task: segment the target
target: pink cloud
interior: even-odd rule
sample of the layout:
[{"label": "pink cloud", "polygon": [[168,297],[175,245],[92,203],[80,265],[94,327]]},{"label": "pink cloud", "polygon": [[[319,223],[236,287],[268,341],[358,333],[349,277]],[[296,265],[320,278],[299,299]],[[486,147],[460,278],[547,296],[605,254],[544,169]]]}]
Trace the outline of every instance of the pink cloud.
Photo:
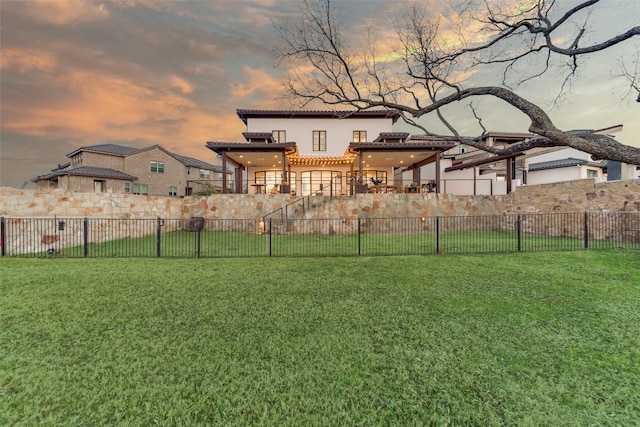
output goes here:
[{"label": "pink cloud", "polygon": [[24,9],[24,13],[34,20],[60,26],[67,25],[73,22],[89,22],[109,18],[109,13],[105,6],[101,4],[100,5],[88,2],[82,2],[75,0],[31,0],[29,7]]}]

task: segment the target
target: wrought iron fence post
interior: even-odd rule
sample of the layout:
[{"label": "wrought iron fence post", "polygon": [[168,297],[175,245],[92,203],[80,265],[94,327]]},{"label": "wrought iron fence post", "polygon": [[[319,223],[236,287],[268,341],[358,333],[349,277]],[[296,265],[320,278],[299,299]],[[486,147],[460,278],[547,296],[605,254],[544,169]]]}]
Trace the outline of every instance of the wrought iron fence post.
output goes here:
[{"label": "wrought iron fence post", "polygon": [[162,220],[158,216],[157,221],[157,244],[156,251],[157,257],[161,257],[161,237],[162,239],[161,232]]},{"label": "wrought iron fence post", "polygon": [[88,218],[84,216],[83,223],[83,255],[85,258],[88,257]]},{"label": "wrought iron fence post", "polygon": [[5,255],[6,239],[6,230],[5,217],[1,217],[0,220],[0,256],[4,257]]},{"label": "wrought iron fence post", "polygon": [[522,226],[521,219],[521,214],[518,214],[517,217],[517,251],[520,252],[521,252],[521,233],[522,229],[521,224]]},{"label": "wrought iron fence post", "polygon": [[197,250],[196,255],[197,253],[197,258],[200,258],[201,254],[201,228],[199,227],[197,231]]},{"label": "wrought iron fence post", "polygon": [[584,213],[584,248],[585,250],[589,249],[589,237],[588,218],[588,213],[586,210]]},{"label": "wrought iron fence post", "polygon": [[268,256],[271,257],[272,255],[272,220],[273,219],[269,218],[269,226],[268,237],[269,235],[268,242]]},{"label": "wrought iron fence post", "polygon": [[358,244],[357,253],[359,257],[361,254],[361,218],[358,217],[357,222],[357,231],[358,238],[357,240]]},{"label": "wrought iron fence post", "polygon": [[440,227],[440,217],[438,216],[436,216],[435,230],[436,236],[436,254],[440,254],[440,235],[439,231]]}]

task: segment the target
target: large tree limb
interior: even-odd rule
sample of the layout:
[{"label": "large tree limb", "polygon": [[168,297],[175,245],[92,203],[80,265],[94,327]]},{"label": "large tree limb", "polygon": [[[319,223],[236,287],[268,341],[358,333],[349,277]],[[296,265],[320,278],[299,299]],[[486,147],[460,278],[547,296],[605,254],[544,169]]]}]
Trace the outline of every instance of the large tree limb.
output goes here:
[{"label": "large tree limb", "polygon": [[[317,101],[332,106],[347,106],[362,110],[382,107],[401,112],[406,122],[415,125],[430,135],[436,135],[418,122],[421,117],[434,113],[452,135],[438,135],[448,140],[461,142],[495,154],[504,154],[540,147],[566,146],[590,153],[594,159],[607,159],[640,165],[640,148],[623,145],[611,137],[587,131],[573,132],[558,129],[544,109],[505,86],[487,86],[467,87],[451,78],[454,67],[468,67],[470,63],[463,60],[465,55],[486,54],[488,59],[477,59],[471,66],[479,64],[503,65],[505,73],[518,61],[529,56],[545,52],[544,69],[533,74],[538,78],[547,72],[552,55],[572,58],[571,70],[562,85],[574,74],[578,65],[577,58],[589,53],[599,52],[640,35],[640,26],[635,26],[604,41],[583,46],[586,22],[569,41],[568,47],[556,46],[554,33],[572,22],[578,13],[587,11],[601,0],[585,0],[563,14],[553,22],[549,17],[552,8],[557,8],[560,2],[539,0],[523,12],[512,16],[498,14],[489,8],[489,0],[484,0],[489,16],[485,22],[497,31],[487,42],[448,51],[438,39],[438,25],[428,20],[428,16],[414,8],[403,26],[395,22],[396,32],[403,50],[399,52],[397,62],[377,62],[374,43],[369,44],[366,54],[359,56],[351,53],[342,42],[339,27],[333,21],[329,0],[325,0],[324,6],[314,9],[305,1],[306,8],[300,28],[293,31],[286,29],[281,31],[286,47],[281,53],[282,58],[289,58],[313,69],[309,74],[291,74],[287,87],[290,95],[302,101],[304,105]],[[463,101],[483,97],[496,98],[525,115],[530,121],[528,130],[536,136],[528,141],[506,147],[488,147],[482,144],[482,138],[462,137],[452,122],[443,116],[443,108]],[[520,37],[521,49],[492,51],[502,42],[512,43]],[[637,66],[635,70],[624,69],[633,90],[638,90]],[[472,109],[474,118],[481,122],[476,110]],[[404,66],[404,73],[398,69],[399,64]],[[527,77],[521,76],[520,81],[526,81]]]}]

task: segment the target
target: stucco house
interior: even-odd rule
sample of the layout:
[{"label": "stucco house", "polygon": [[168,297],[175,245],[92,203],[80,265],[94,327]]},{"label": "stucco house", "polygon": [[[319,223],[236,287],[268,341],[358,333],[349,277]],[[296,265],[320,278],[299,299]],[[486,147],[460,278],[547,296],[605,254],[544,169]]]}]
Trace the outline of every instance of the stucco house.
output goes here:
[{"label": "stucco house", "polygon": [[71,161],[33,179],[37,189],[52,188],[61,188],[69,191],[82,192],[106,192],[172,196],[179,197],[192,194],[205,188],[222,191],[222,167],[193,158],[172,153],[159,145],[155,145],[141,149],[113,144],[101,144],[79,148],[66,155]]},{"label": "stucco house", "polygon": [[[572,148],[564,147],[538,148],[517,152],[504,156],[496,155],[471,147],[467,147],[459,144],[443,154],[441,165],[443,169],[440,173],[440,185],[443,192],[458,194],[507,194],[522,185],[544,184],[582,179],[593,179],[597,182],[607,181],[608,161],[592,161],[590,154]],[[481,139],[487,146],[510,146],[527,141],[536,135],[529,133],[507,132],[486,132]],[[601,129],[594,130],[591,132],[611,135],[622,130],[622,124]],[[632,179],[634,166],[622,165],[621,179]],[[435,180],[435,172],[431,166],[427,166],[421,175]],[[412,139],[426,139],[432,137],[422,136],[413,136]]]},{"label": "stucco house", "polygon": [[352,195],[359,192],[373,192],[439,191],[436,180],[434,185],[418,188],[409,186],[415,179],[403,181],[400,171],[406,169],[418,172],[422,166],[433,163],[436,171],[440,170],[441,154],[456,144],[445,141],[410,140],[408,132],[394,132],[393,126],[400,117],[398,113],[386,110],[346,111],[240,110],[236,113],[246,126],[243,142],[210,141],[205,144],[222,159],[223,178],[228,170],[235,170],[234,185],[238,192],[259,193],[289,193],[300,196],[315,195]]}]

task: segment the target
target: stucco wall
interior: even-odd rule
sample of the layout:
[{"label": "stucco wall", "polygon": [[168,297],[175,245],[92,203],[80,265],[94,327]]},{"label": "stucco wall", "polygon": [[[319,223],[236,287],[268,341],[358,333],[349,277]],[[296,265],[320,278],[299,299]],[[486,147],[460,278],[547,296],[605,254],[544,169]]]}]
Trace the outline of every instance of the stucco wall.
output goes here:
[{"label": "stucco wall", "polygon": [[[322,196],[309,198],[310,204],[304,213],[307,218],[403,217],[502,215],[506,213],[534,213],[596,211],[640,211],[640,180],[597,183],[590,179],[576,181],[532,186],[519,187],[512,194],[499,196],[459,196],[448,194],[423,193],[415,194],[360,194],[355,197],[345,197],[334,199]],[[41,191],[0,188],[0,217],[53,217],[148,218],[189,218],[193,216],[200,216],[210,219],[253,219],[262,217],[296,199],[286,195],[220,194],[207,197],[192,197],[178,198],[110,193],[70,193],[59,190]],[[301,203],[297,203],[289,212],[302,211]]]}]

